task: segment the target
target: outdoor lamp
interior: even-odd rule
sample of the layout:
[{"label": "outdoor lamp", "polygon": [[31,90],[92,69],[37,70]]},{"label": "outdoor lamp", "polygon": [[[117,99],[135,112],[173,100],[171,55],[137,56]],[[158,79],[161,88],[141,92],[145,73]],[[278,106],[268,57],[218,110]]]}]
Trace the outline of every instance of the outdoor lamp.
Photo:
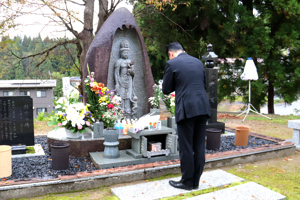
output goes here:
[{"label": "outdoor lamp", "polygon": [[250,111],[260,115],[269,119],[271,119],[271,118],[264,115],[258,112],[255,108],[251,103],[251,81],[253,80],[257,80],[258,78],[257,70],[253,60],[251,57],[249,57],[246,62],[243,74],[241,75],[241,79],[243,80],[247,80],[249,81],[249,85],[248,102],[246,108],[243,112],[236,116],[239,116],[243,114],[246,114],[242,122],[244,122],[245,118],[246,118]]},{"label": "outdoor lamp", "polygon": [[241,75],[241,79],[244,80],[256,80],[258,79],[258,75],[256,67],[254,62],[252,58],[250,57],[249,57],[246,62],[243,74]]},{"label": "outdoor lamp", "polygon": [[202,60],[205,62],[205,66],[208,68],[213,68],[214,66],[215,59],[216,60],[218,59],[218,55],[217,55],[213,52],[213,48],[212,44],[208,44],[207,47],[207,52],[202,56]]}]

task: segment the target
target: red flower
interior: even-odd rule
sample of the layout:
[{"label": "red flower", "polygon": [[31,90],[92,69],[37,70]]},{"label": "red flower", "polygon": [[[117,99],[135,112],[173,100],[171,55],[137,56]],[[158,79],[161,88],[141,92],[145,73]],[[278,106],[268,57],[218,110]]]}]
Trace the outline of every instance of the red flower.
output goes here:
[{"label": "red flower", "polygon": [[109,109],[113,108],[115,106],[112,104],[108,104],[107,107]]},{"label": "red flower", "polygon": [[172,97],[175,97],[175,94],[171,94]]}]

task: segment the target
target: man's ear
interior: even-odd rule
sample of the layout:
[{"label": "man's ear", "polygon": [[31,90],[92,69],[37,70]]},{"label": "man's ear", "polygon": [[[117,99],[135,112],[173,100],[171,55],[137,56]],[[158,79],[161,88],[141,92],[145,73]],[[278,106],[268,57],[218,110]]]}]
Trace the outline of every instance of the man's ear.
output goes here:
[{"label": "man's ear", "polygon": [[169,51],[168,53],[169,59],[175,58],[174,57],[174,52]]}]

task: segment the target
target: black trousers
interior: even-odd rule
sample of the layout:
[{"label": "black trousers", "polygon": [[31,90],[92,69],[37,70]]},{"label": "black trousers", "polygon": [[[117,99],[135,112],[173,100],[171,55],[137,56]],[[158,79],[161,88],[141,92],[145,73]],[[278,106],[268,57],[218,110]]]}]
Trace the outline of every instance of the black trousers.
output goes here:
[{"label": "black trousers", "polygon": [[182,176],[181,181],[185,186],[194,187],[199,185],[200,178],[203,172],[204,167],[205,163],[205,145],[206,123],[208,118],[207,115],[201,115],[195,117],[184,120],[182,120],[177,123],[178,133],[179,152],[181,169]]}]

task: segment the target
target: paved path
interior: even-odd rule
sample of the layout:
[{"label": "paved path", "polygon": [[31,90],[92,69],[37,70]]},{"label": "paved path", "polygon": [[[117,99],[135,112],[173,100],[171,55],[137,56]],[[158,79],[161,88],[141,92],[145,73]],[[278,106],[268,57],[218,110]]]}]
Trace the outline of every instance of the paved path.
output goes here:
[{"label": "paved path", "polygon": [[[121,200],[151,200],[174,196],[176,196],[184,193],[188,193],[192,191],[190,191],[179,189],[174,188],[169,185],[169,180],[179,180],[181,177],[176,177],[178,178],[167,179],[156,181],[147,182],[139,184],[120,187],[112,188],[111,190],[113,194],[117,196]],[[260,185],[253,182],[247,183],[209,193],[194,197],[188,199],[195,200],[205,200],[209,199],[230,200],[246,200],[250,199],[261,200],[278,200],[285,199],[285,196],[282,195]],[[201,178],[198,191],[212,187],[219,187],[223,186],[228,185],[235,182],[242,182],[245,180],[222,170],[214,170],[212,171],[204,172]]]}]

